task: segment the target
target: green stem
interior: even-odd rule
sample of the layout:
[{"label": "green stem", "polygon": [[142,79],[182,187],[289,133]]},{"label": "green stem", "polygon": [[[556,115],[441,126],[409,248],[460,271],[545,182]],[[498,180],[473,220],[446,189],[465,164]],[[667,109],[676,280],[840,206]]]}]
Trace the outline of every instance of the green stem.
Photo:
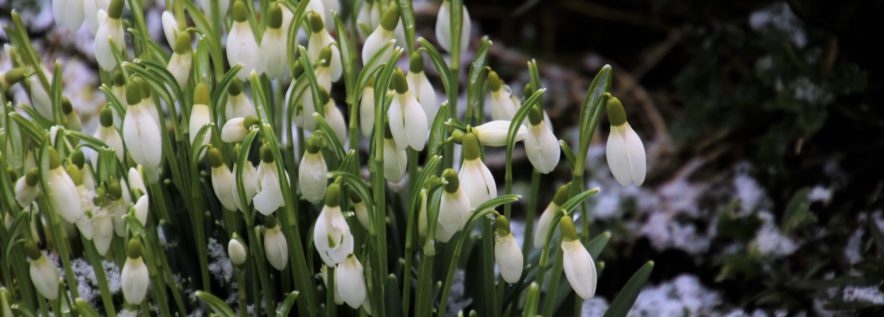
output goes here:
[{"label": "green stem", "polygon": [[535,216],[538,205],[538,195],[540,188],[540,174],[538,170],[533,169],[530,186],[531,187],[530,194],[531,195],[528,201],[528,207],[526,211],[526,218],[525,222],[523,246],[522,248],[525,255],[530,255],[533,247],[533,241]]},{"label": "green stem", "polygon": [[105,273],[101,260],[96,250],[92,241],[85,238],[81,234],[81,239],[85,252],[86,257],[94,271],[98,285],[101,299],[106,315],[110,317],[116,316],[112,295],[109,290]]},{"label": "green stem", "polygon": [[327,279],[326,290],[326,317],[335,317],[337,310],[337,306],[335,302],[335,267],[328,267],[327,272],[326,281]]},{"label": "green stem", "polygon": [[555,300],[559,282],[560,281],[563,269],[563,256],[562,252],[557,252],[556,256],[556,260],[554,263],[553,269],[551,273],[549,284],[546,295],[544,299],[544,316],[553,316],[555,308]]},{"label": "green stem", "polygon": [[237,291],[239,314],[240,317],[244,317],[248,316],[247,301],[247,295],[246,278],[244,268],[235,267],[235,271],[238,290]]}]

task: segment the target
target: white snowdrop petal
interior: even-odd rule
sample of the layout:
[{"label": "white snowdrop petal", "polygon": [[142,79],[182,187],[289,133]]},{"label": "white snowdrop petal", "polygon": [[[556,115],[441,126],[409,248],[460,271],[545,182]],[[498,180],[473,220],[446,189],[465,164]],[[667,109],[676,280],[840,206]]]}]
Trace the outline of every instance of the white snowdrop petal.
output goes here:
[{"label": "white snowdrop petal", "polygon": [[[32,105],[41,115],[48,119],[53,119],[53,110],[50,97],[40,81],[38,76],[29,76],[27,82],[29,87],[30,97]],[[52,81],[51,73],[44,69],[44,73],[47,74],[48,80]]]},{"label": "white snowdrop petal", "polygon": [[563,253],[563,268],[567,279],[577,295],[586,300],[592,298],[595,294],[597,282],[597,273],[594,261],[589,253],[579,240],[573,240],[571,241],[562,241],[561,246]]},{"label": "white snowdrop petal", "polygon": [[237,117],[227,121],[222,128],[221,133],[221,140],[228,143],[235,142],[239,142],[243,140],[248,132],[244,124],[244,117]]},{"label": "white snowdrop petal", "polygon": [[58,286],[59,272],[57,267],[51,262],[47,260],[46,256],[41,255],[38,259],[31,261],[29,267],[29,274],[34,285],[40,295],[49,300],[56,300],[58,297]]},{"label": "white snowdrop petal", "polygon": [[192,59],[193,55],[189,52],[183,54],[173,53],[167,65],[167,69],[173,76],[180,87],[185,87],[189,78],[191,69]]},{"label": "white snowdrop petal", "polygon": [[[253,202],[256,210],[265,215],[269,215],[284,205],[284,201],[279,182],[279,178],[274,165],[274,168],[268,168],[272,170],[271,172],[260,173],[266,163],[262,162],[262,166],[259,169],[260,181],[259,186],[259,190],[253,198]],[[272,164],[276,163],[268,163]]]},{"label": "white snowdrop petal", "polygon": [[148,168],[159,168],[162,158],[162,151],[161,132],[158,124],[144,108],[143,104],[129,107],[123,122],[123,137],[132,158],[135,162]]},{"label": "white snowdrop petal", "polygon": [[95,36],[95,57],[100,67],[106,71],[112,71],[117,67],[117,63],[113,53],[113,49],[110,43],[114,43],[117,49],[124,49],[124,31],[121,23],[119,19],[107,18],[100,25]]},{"label": "white snowdrop petal", "polygon": [[274,268],[280,271],[284,270],[286,268],[288,261],[288,254],[287,243],[284,235],[281,231],[279,227],[264,230],[264,244],[265,254],[268,261]]},{"label": "white snowdrop petal", "polygon": [[343,116],[340,110],[331,99],[325,106],[326,113],[324,118],[332,129],[335,134],[343,146],[348,140],[347,135],[347,125]]},{"label": "white snowdrop petal", "polygon": [[606,156],[608,165],[615,179],[623,186],[629,185],[632,179],[629,163],[629,158],[624,135],[620,127],[612,127],[611,132],[609,135],[606,146]]},{"label": "white snowdrop petal", "polygon": [[389,127],[393,138],[398,147],[404,149],[408,147],[408,140],[406,134],[407,133],[406,129],[405,116],[403,108],[404,106],[400,97],[396,95],[393,99],[387,111]]},{"label": "white snowdrop petal", "polygon": [[493,120],[502,120],[511,121],[517,110],[517,107],[510,95],[509,87],[505,87],[496,92],[492,92],[489,103],[489,107],[491,112],[491,116]]},{"label": "white snowdrop petal", "polygon": [[406,151],[398,147],[392,139],[385,139],[383,144],[384,158],[384,175],[387,180],[395,183],[400,181],[405,174],[407,163]]},{"label": "white snowdrop petal", "polygon": [[149,275],[148,270],[141,257],[137,258],[127,258],[120,275],[121,279],[121,289],[125,299],[128,304],[135,305],[139,304],[143,301],[149,286]]},{"label": "white snowdrop petal", "polygon": [[52,11],[56,24],[57,24],[71,31],[77,31],[82,24],[84,20],[83,0],[52,0]]},{"label": "white snowdrop petal", "polygon": [[234,198],[237,194],[232,173],[226,166],[223,165],[211,168],[211,180],[214,193],[224,207],[229,210],[237,210],[236,199]]},{"label": "white snowdrop petal", "polygon": [[334,207],[324,206],[315,223],[313,239],[315,248],[326,265],[333,266],[345,260],[353,251],[354,243],[353,238],[348,225],[342,214],[339,206]]},{"label": "white snowdrop petal", "polygon": [[357,309],[362,305],[366,298],[366,287],[363,272],[363,266],[355,256],[350,256],[345,260],[339,264],[335,271],[335,279],[336,289],[345,303],[352,308]]},{"label": "white snowdrop petal", "polygon": [[93,240],[97,251],[100,255],[104,256],[108,251],[113,238],[114,230],[113,222],[110,215],[109,217],[104,210],[102,215],[93,216],[93,222],[92,226],[93,230]]},{"label": "white snowdrop petal", "polygon": [[174,47],[176,43],[176,33],[179,27],[174,15],[169,11],[163,11],[161,18],[162,27],[164,35],[168,45],[171,47]]},{"label": "white snowdrop petal", "polygon": [[362,92],[362,96],[360,102],[360,126],[363,136],[370,137],[374,126],[374,113],[375,109],[374,96],[374,88],[370,87],[365,87]]},{"label": "white snowdrop petal", "polygon": [[423,109],[414,97],[407,92],[405,95],[406,100],[404,108],[404,122],[406,137],[409,146],[416,151],[421,151],[425,147],[428,130],[428,124],[426,115]]},{"label": "white snowdrop petal", "polygon": [[227,58],[230,65],[235,65],[239,64],[243,65],[242,69],[237,73],[237,77],[241,80],[248,80],[249,74],[253,71],[259,74],[262,73],[265,63],[258,43],[248,23],[246,22],[235,22],[228,35],[226,50]]},{"label": "white snowdrop petal", "polygon": [[470,206],[478,206],[487,201],[497,196],[497,190],[496,183],[490,171],[484,163],[478,159],[468,161],[464,161],[459,174],[460,185],[470,200]]},{"label": "white snowdrop petal", "polygon": [[539,124],[528,128],[528,132],[525,137],[524,143],[527,156],[534,167],[539,171],[544,174],[551,172],[559,162],[561,152],[558,141],[553,133],[546,127],[544,121]]},{"label": "white snowdrop petal", "polygon": [[[485,146],[505,146],[508,135],[508,132],[511,121],[507,120],[494,120],[485,123],[474,128],[477,133],[477,136],[481,144]],[[515,138],[516,143],[525,139],[528,131],[524,126],[520,126],[517,130]]]},{"label": "white snowdrop petal", "polygon": [[543,247],[550,229],[551,223],[554,217],[558,207],[555,203],[550,203],[545,209],[542,213],[536,225],[533,237],[533,244],[535,248],[539,249]]},{"label": "white snowdrop petal", "polygon": [[626,150],[628,158],[629,169],[632,182],[636,185],[641,185],[645,179],[646,173],[646,154],[645,149],[641,140],[635,131],[626,123],[626,129],[624,137]]},{"label": "white snowdrop petal", "polygon": [[[435,31],[437,40],[442,48],[447,51],[451,51],[451,28],[450,1],[444,1],[440,7],[437,17]],[[469,14],[465,5],[462,8],[463,13],[462,14],[463,19],[462,23],[461,46],[461,51],[463,51],[467,48],[469,41],[469,37],[471,30],[471,23]]]},{"label": "white snowdrop petal", "polygon": [[521,276],[523,268],[523,255],[518,243],[512,234],[502,235],[495,234],[495,243],[494,247],[495,261],[500,270],[501,276],[506,282],[512,284],[517,282]]},{"label": "white snowdrop petal", "polygon": [[305,152],[299,166],[299,187],[301,190],[302,198],[314,204],[319,203],[324,197],[327,186],[327,175],[328,171],[326,163],[319,152],[315,153]]},{"label": "white snowdrop petal", "polygon": [[[194,104],[191,110],[191,114],[189,120],[189,137],[192,145],[202,127],[212,122],[210,111],[208,105],[200,104]],[[207,144],[211,137],[212,129],[208,129],[203,138],[203,144]]]},{"label": "white snowdrop petal", "polygon": [[[264,56],[265,68],[266,74],[272,79],[276,79],[281,80],[288,79],[289,73],[288,61],[286,44],[288,43],[287,38],[286,29],[282,28],[277,29],[267,28],[264,34],[259,48]],[[289,10],[283,10],[284,13]]]},{"label": "white snowdrop petal", "polygon": [[124,150],[123,141],[119,133],[113,126],[107,127],[100,126],[97,129],[94,136],[98,139],[102,141],[111,149],[115,152],[117,158],[120,162],[124,162]]},{"label": "white snowdrop petal", "polygon": [[[468,220],[471,209],[469,198],[461,187],[453,193],[444,192],[441,199],[436,231],[435,238],[441,242],[448,242],[455,233],[461,230]],[[463,180],[460,184],[463,185]]]},{"label": "white snowdrop petal", "polygon": [[144,195],[139,198],[134,206],[135,212],[135,217],[141,224],[146,226],[147,221],[149,212],[149,201],[148,196]]},{"label": "white snowdrop petal", "polygon": [[65,221],[72,224],[76,222],[84,213],[81,206],[79,193],[76,186],[73,181],[64,169],[59,166],[49,172],[47,186],[51,192],[50,194],[51,202],[54,211],[58,213]]}]

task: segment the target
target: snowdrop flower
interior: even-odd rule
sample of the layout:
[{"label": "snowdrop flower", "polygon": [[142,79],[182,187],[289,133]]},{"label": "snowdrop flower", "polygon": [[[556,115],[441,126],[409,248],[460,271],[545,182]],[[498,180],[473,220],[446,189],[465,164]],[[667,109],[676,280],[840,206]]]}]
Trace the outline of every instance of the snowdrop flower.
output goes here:
[{"label": "snowdrop flower", "polygon": [[221,18],[226,16],[230,6],[230,0],[197,0],[197,2],[201,8],[206,14],[210,21],[216,19],[216,13],[214,13],[213,6],[217,5],[218,14]]},{"label": "snowdrop flower", "polygon": [[213,190],[216,196],[221,203],[223,207],[229,210],[238,210],[235,197],[238,195],[234,178],[232,173],[225,164],[220,150],[214,147],[210,147],[207,151],[206,158],[207,162],[211,169],[211,181]]},{"label": "snowdrop flower", "polygon": [[293,115],[293,122],[298,126],[309,131],[315,131],[317,123],[313,115],[316,111],[315,101],[313,97],[312,89],[308,87],[301,95],[301,100],[296,106],[295,112]]},{"label": "snowdrop flower", "polygon": [[325,112],[323,117],[332,129],[339,141],[343,144],[347,141],[347,125],[340,110],[325,90],[320,89],[319,93],[320,101],[324,103],[324,108]]},{"label": "snowdrop flower", "polygon": [[100,126],[96,130],[94,134],[95,138],[100,140],[107,146],[114,151],[119,162],[125,162],[123,141],[114,124],[115,121],[113,111],[110,106],[107,106],[100,112],[99,119]]},{"label": "snowdrop flower", "polygon": [[344,261],[339,264],[335,270],[335,286],[336,290],[347,305],[354,309],[358,309],[362,305],[366,298],[367,291],[363,271],[363,267],[355,255],[350,254]]},{"label": "snowdrop flower", "polygon": [[67,97],[62,97],[62,101],[61,106],[64,123],[65,128],[78,131],[81,129],[81,122],[78,115],[74,110],[73,106],[70,101]]},{"label": "snowdrop flower", "polygon": [[[51,100],[48,92],[42,84],[38,76],[35,74],[28,77],[23,83],[28,90],[30,99],[32,106],[36,109],[39,114],[48,119],[53,119],[53,109]],[[52,82],[53,79],[51,73],[44,69],[44,74],[46,74],[49,81]]]},{"label": "snowdrop flower", "polygon": [[243,141],[249,130],[252,126],[259,124],[259,119],[254,116],[250,116],[246,117],[236,117],[227,121],[222,128],[221,135],[221,140],[225,142],[232,143]]},{"label": "snowdrop flower", "polygon": [[[320,88],[326,91],[330,91],[332,82],[337,81],[337,79],[333,80],[333,76],[331,67],[332,50],[336,48],[332,44],[321,49],[319,55],[319,62],[314,70],[317,81]],[[337,74],[338,79],[341,75]]]},{"label": "snowdrop flower", "polygon": [[282,192],[280,188],[280,182],[278,174],[277,165],[274,160],[273,154],[269,146],[263,144],[260,150],[261,161],[257,170],[258,184],[258,190],[253,199],[255,209],[264,215],[269,215],[276,211],[280,207],[284,206],[284,201]]},{"label": "snowdrop flower", "polygon": [[225,115],[228,120],[234,118],[252,116],[257,116],[256,108],[250,99],[246,95],[243,90],[243,84],[241,80],[235,77],[230,83],[227,91],[228,93],[227,104],[225,108]]},{"label": "snowdrop flower", "polygon": [[326,15],[326,20],[329,20],[333,17],[331,16],[332,12],[339,12],[341,11],[341,7],[340,0],[322,0],[323,7],[326,9],[324,12]]},{"label": "snowdrop flower", "polygon": [[398,146],[393,138],[388,123],[385,127],[385,134],[383,143],[384,167],[384,175],[386,180],[397,184],[405,174],[408,161],[405,149]]},{"label": "snowdrop flower", "polygon": [[54,211],[60,214],[65,221],[72,224],[82,217],[84,212],[80,205],[79,193],[72,179],[65,169],[61,164],[61,160],[54,148],[49,148],[49,165],[50,169],[46,186],[49,191],[50,202]]},{"label": "snowdrop flower", "polygon": [[242,267],[246,262],[248,253],[247,248],[237,233],[233,233],[232,237],[229,241],[227,248],[228,254],[232,264],[238,267]]},{"label": "snowdrop flower", "polygon": [[111,211],[105,206],[97,206],[97,208],[93,210],[92,221],[93,241],[97,251],[100,255],[104,256],[108,251],[114,235],[114,225]]},{"label": "snowdrop flower", "polygon": [[272,79],[283,80],[287,80],[289,76],[289,69],[283,65],[288,65],[287,48],[287,44],[288,28],[283,28],[283,10],[279,4],[274,2],[270,7],[268,24],[264,31],[260,47],[262,53],[266,64],[264,68],[268,77]]},{"label": "snowdrop flower", "polygon": [[496,183],[490,171],[480,158],[480,150],[478,141],[474,133],[467,132],[463,137],[463,162],[459,174],[459,178],[462,184],[464,191],[470,199],[470,206],[477,207],[486,201],[498,196],[497,191]]},{"label": "snowdrop flower", "polygon": [[99,26],[96,32],[95,39],[95,58],[101,68],[106,71],[113,71],[118,65],[113,53],[114,47],[119,50],[125,50],[124,31],[121,20],[124,4],[124,0],[112,0],[108,8],[107,17]]},{"label": "snowdrop flower", "polygon": [[[328,266],[324,265],[321,265],[319,275],[323,283],[327,288],[328,286],[328,274],[329,276],[328,270]],[[336,305],[341,305],[344,303],[343,299],[340,294],[340,290],[336,287],[335,286],[334,293],[334,301]]]},{"label": "snowdrop flower", "polygon": [[[89,240],[93,238],[92,220],[90,218],[95,206],[93,202],[94,195],[93,191],[84,186],[84,178],[83,174],[76,164],[69,164],[66,169],[71,178],[76,186],[79,199],[78,203],[83,211],[83,215],[74,223],[82,236]],[[80,154],[82,158],[82,152],[75,152]]]},{"label": "snowdrop flower", "polygon": [[337,43],[333,37],[331,36],[326,28],[322,18],[317,12],[311,11],[307,13],[307,18],[310,34],[308,39],[307,54],[311,63],[316,64],[320,63],[322,49],[331,46],[330,51],[331,55],[329,60],[327,61],[332,81],[336,81],[340,79],[342,72],[342,68],[340,51]]},{"label": "snowdrop flower", "polygon": [[288,261],[288,252],[286,239],[275,217],[269,216],[264,219],[266,219],[265,228],[263,232],[265,254],[268,262],[276,269],[280,271],[284,270],[286,268]]},{"label": "snowdrop flower", "polygon": [[422,106],[427,117],[427,122],[431,122],[434,120],[439,107],[436,102],[436,93],[423,70],[423,59],[419,52],[415,52],[410,56],[409,67],[409,71],[406,77],[409,89],[416,97],[421,106]]},{"label": "snowdrop flower", "polygon": [[15,182],[15,198],[19,205],[23,208],[29,207],[40,193],[40,187],[38,186],[39,176],[38,168],[33,168]]},{"label": "snowdrop flower", "polygon": [[547,206],[541,214],[534,231],[533,240],[534,238],[533,244],[535,248],[540,249],[545,245],[547,237],[551,229],[552,222],[555,216],[559,211],[559,208],[566,202],[569,197],[570,183],[566,183],[566,184],[559,186],[552,201]]},{"label": "snowdrop flower", "polygon": [[[102,20],[106,18],[106,14],[110,0],[83,0],[83,5],[84,19],[86,24],[92,35],[95,35],[100,25]],[[104,15],[100,18],[99,17],[100,15]]]},{"label": "snowdrop flower", "polygon": [[494,248],[495,262],[499,269],[501,276],[506,283],[515,284],[520,278],[522,273],[524,260],[522,251],[510,230],[509,221],[503,215],[498,215],[495,224],[495,241]]},{"label": "snowdrop flower", "polygon": [[52,0],[52,11],[55,23],[71,31],[78,31],[84,20],[83,0]]},{"label": "snowdrop flower", "polygon": [[320,150],[321,145],[320,138],[317,136],[308,139],[306,143],[306,149],[299,165],[299,186],[301,190],[302,198],[314,204],[319,203],[326,195],[328,169]]},{"label": "snowdrop flower", "polygon": [[356,20],[357,26],[357,30],[361,38],[367,37],[371,30],[373,30],[380,24],[381,10],[381,5],[374,0],[361,1],[361,5],[358,11]]},{"label": "snowdrop flower", "polygon": [[471,208],[470,199],[464,191],[461,180],[453,169],[449,168],[444,171],[442,175],[445,181],[444,190],[441,196],[438,219],[435,234],[435,238],[441,242],[448,242],[454,234],[462,229],[466,225],[471,213]]},{"label": "snowdrop flower", "polygon": [[365,87],[363,88],[361,96],[359,110],[360,126],[363,136],[370,138],[374,125],[375,102],[374,97],[374,77],[368,79],[368,81]]},{"label": "snowdrop flower", "polygon": [[316,220],[313,235],[313,241],[316,249],[325,264],[329,266],[333,266],[345,260],[347,256],[353,253],[354,245],[354,240],[348,225],[342,213],[340,205],[341,193],[341,189],[339,184],[332,184],[328,186],[325,198],[325,205]]},{"label": "snowdrop flower", "polygon": [[142,303],[146,295],[150,283],[148,269],[142,257],[142,246],[140,242],[136,237],[129,241],[128,245],[127,258],[120,275],[121,281],[121,289],[126,303],[132,305],[138,305]]},{"label": "snowdrop flower", "polygon": [[543,116],[542,111],[538,105],[534,105],[529,112],[528,120],[529,124],[524,140],[525,151],[532,165],[541,173],[546,174],[552,171],[558,163],[560,158],[560,150],[559,143],[552,131],[548,128]]},{"label": "snowdrop flower", "polygon": [[611,129],[607,143],[606,150],[607,162],[612,173],[617,181],[623,186],[627,186],[630,184],[641,185],[645,179],[646,169],[646,155],[644,147],[640,138],[627,122],[624,109],[620,101],[616,97],[612,97],[608,100],[607,107],[607,111],[611,125]]},{"label": "snowdrop flower", "polygon": [[[439,10],[436,21],[435,30],[437,40],[442,48],[447,51],[451,51],[452,46],[451,45],[452,38],[451,33],[451,2],[448,0],[444,0]],[[469,14],[465,6],[462,6],[462,23],[461,44],[460,49],[462,52],[466,50],[469,42],[469,36],[471,32],[471,22]]]},{"label": "snowdrop flower", "polygon": [[161,16],[161,22],[164,35],[168,45],[173,48],[177,46],[176,34],[179,30],[179,26],[177,21],[173,13],[169,11],[165,10]]},{"label": "snowdrop flower", "polygon": [[208,104],[210,103],[209,88],[203,83],[198,83],[195,88],[194,97],[194,103],[191,109],[191,112],[189,120],[189,139],[192,145],[195,149],[204,144],[208,144],[211,139],[212,129],[207,130],[204,136],[201,144],[193,144],[199,132],[204,126],[212,123],[212,118],[211,109]]},{"label": "snowdrop flower", "polygon": [[597,273],[594,260],[579,239],[573,221],[570,216],[566,215],[561,218],[560,226],[562,234],[561,248],[563,252],[563,266],[566,277],[574,292],[583,299],[587,300],[593,297],[595,293],[597,284]]},{"label": "snowdrop flower", "polygon": [[371,222],[366,203],[356,194],[352,192],[348,195],[351,201],[351,206],[354,210],[354,212],[360,224],[367,230],[371,230]]},{"label": "snowdrop flower", "polygon": [[136,202],[133,206],[135,218],[144,226],[146,226],[149,212],[149,200],[147,195],[143,195],[138,198]]},{"label": "snowdrop flower", "polygon": [[233,3],[232,11],[232,15],[234,22],[228,34],[226,45],[226,52],[228,61],[230,65],[235,65],[240,64],[243,66],[237,74],[237,77],[241,80],[247,80],[251,72],[262,73],[265,63],[257,40],[247,19],[247,9],[243,1],[237,1]]},{"label": "snowdrop flower", "polygon": [[408,88],[407,81],[403,72],[397,68],[395,69],[391,83],[396,92],[390,105],[388,111],[388,119],[393,138],[398,146],[403,149],[410,147],[416,151],[422,151],[426,143],[428,128],[427,116],[415,97]]},{"label": "snowdrop flower", "polygon": [[159,168],[162,162],[162,151],[161,130],[159,124],[152,116],[147,104],[142,101],[142,92],[138,81],[134,81],[127,86],[126,95],[129,106],[123,121],[123,139],[130,155],[135,162],[149,169],[154,170]]},{"label": "snowdrop flower", "polygon": [[[504,120],[493,120],[472,128],[481,145],[488,146],[505,146],[507,140],[509,127],[512,121]],[[524,126],[520,126],[516,131],[515,142],[523,141],[527,134],[527,130]]]},{"label": "snowdrop flower", "polygon": [[167,69],[171,73],[178,83],[179,87],[185,87],[189,78],[191,71],[191,67],[193,56],[191,44],[191,38],[189,32],[183,31],[185,32],[179,32],[175,41],[174,50],[167,65]]},{"label": "snowdrop flower", "polygon": [[490,92],[490,100],[489,105],[491,112],[492,120],[512,120],[518,108],[513,99],[510,88],[504,84],[495,71],[489,71],[487,82]]},{"label": "snowdrop flower", "polygon": [[244,189],[245,200],[241,200],[236,186],[236,176],[237,166],[235,163],[232,170],[234,175],[233,190],[235,203],[240,211],[245,212],[249,206],[248,202],[252,201],[253,197],[256,195],[258,187],[258,180],[256,168],[249,162],[247,160],[243,167],[243,171],[241,176]]},{"label": "snowdrop flower", "polygon": [[[361,54],[363,63],[367,63],[372,57],[376,55],[381,48],[390,41],[395,41],[394,30],[399,23],[399,17],[398,6],[394,5],[390,5],[385,11],[380,23],[366,39]],[[392,55],[393,50],[387,49],[380,57],[381,62],[389,60]]]},{"label": "snowdrop flower", "polygon": [[32,281],[39,294],[48,300],[53,301],[57,299],[59,294],[58,287],[60,274],[58,268],[51,262],[45,256],[32,241],[25,244],[25,251],[30,260],[29,265],[29,273]]}]

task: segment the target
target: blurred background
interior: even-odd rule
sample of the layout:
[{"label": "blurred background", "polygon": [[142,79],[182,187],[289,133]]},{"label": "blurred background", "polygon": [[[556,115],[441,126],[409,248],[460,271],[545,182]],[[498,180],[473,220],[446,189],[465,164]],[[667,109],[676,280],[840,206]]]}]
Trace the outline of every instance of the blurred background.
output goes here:
[{"label": "blurred background", "polygon": [[[880,104],[884,87],[880,62],[884,50],[877,46],[884,28],[883,1],[705,1],[465,0],[473,22],[472,49],[482,34],[492,38],[490,65],[519,94],[529,77],[525,62],[536,57],[546,92],[544,103],[559,138],[575,141],[577,115],[586,89],[596,72],[606,63],[614,66],[613,94],[623,100],[631,124],[643,139],[648,152],[649,177],[641,187],[621,187],[610,177],[603,151],[609,128],[604,119],[586,162],[593,179],[588,186],[599,186],[604,190],[589,203],[595,223],[591,236],[609,230],[614,238],[600,259],[606,263],[597,297],[581,307],[584,316],[598,316],[632,273],[648,259],[657,263],[631,314],[635,316],[781,316],[884,315],[884,209],[881,204],[884,185],[884,112]],[[49,1],[0,0],[0,22],[6,22],[13,7],[21,12],[45,61],[63,60],[65,92],[87,123],[102,103],[88,30],[73,33],[54,27]],[[415,0],[419,36],[431,37],[439,2]],[[565,165],[542,179],[541,207],[551,199],[552,189],[571,176]],[[517,149],[515,170],[518,191],[528,191],[530,164]],[[161,43],[160,12],[162,4],[147,0],[147,22]],[[503,179],[503,152],[489,151],[488,163],[498,179]],[[0,68],[9,69],[8,57],[0,54]],[[439,88],[438,76],[430,79]],[[517,217],[525,208],[515,207]]]}]

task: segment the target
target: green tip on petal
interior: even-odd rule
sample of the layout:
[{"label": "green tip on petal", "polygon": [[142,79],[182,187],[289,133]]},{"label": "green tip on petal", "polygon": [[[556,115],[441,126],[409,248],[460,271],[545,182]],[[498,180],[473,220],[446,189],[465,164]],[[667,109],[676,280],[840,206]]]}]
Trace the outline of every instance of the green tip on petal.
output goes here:
[{"label": "green tip on petal", "polygon": [[243,89],[243,85],[242,81],[237,78],[234,77],[230,82],[230,83],[227,90],[229,95],[234,96],[236,96],[242,93]]},{"label": "green tip on petal", "polygon": [[461,144],[462,144],[462,140],[464,135],[464,131],[457,129],[455,129],[451,134],[450,138],[456,143]]},{"label": "green tip on petal", "polygon": [[141,89],[139,85],[134,78],[126,87],[126,100],[129,105],[135,105],[139,103],[142,99],[141,94]]},{"label": "green tip on petal", "polygon": [[340,185],[336,183],[332,183],[332,184],[328,186],[327,191],[325,197],[325,205],[331,207],[336,207],[340,205],[340,200],[341,192]]},{"label": "green tip on petal", "polygon": [[573,241],[578,239],[578,234],[577,236],[576,228],[570,215],[566,215],[561,218],[560,225],[562,236],[564,241]]},{"label": "green tip on petal", "polygon": [[558,187],[553,199],[553,203],[557,205],[558,206],[562,206],[570,197],[570,188],[569,188],[571,183],[569,182]]},{"label": "green tip on petal", "polygon": [[618,98],[611,96],[607,102],[607,111],[610,122],[612,126],[620,126],[627,122],[624,108],[622,104]]},{"label": "green tip on petal", "polygon": [[321,60],[322,66],[328,67],[331,63],[332,53],[331,48],[332,48],[331,44],[324,47],[320,50],[319,57],[320,62]]},{"label": "green tip on petal", "polygon": [[70,158],[72,163],[76,165],[78,169],[82,169],[84,167],[85,161],[85,157],[84,153],[80,150],[76,150],[76,151],[72,153],[71,158]]},{"label": "green tip on petal", "polygon": [[399,19],[399,13],[397,5],[390,5],[387,9],[383,14],[381,21],[381,27],[388,31],[393,31],[398,23]]},{"label": "green tip on petal", "polygon": [[535,104],[530,110],[528,115],[530,124],[533,126],[539,125],[543,120],[543,115],[542,110],[541,110],[539,105]]},{"label": "green tip on petal", "polygon": [[58,153],[57,152],[54,148],[49,148],[48,152],[49,158],[49,164],[50,170],[52,170],[60,166],[61,164],[61,160]]},{"label": "green tip on petal", "polygon": [[480,149],[478,140],[476,135],[471,132],[466,132],[462,138],[462,143],[463,159],[466,161],[478,159],[480,155]]},{"label": "green tip on petal", "polygon": [[119,182],[115,181],[112,181],[108,183],[106,192],[107,196],[111,198],[111,200],[116,200],[121,198],[122,196],[122,188]]},{"label": "green tip on petal", "polygon": [[265,144],[261,146],[260,153],[262,161],[266,163],[270,163],[274,162],[274,157],[271,148],[266,144]]},{"label": "green tip on petal", "polygon": [[268,26],[273,29],[278,29],[282,26],[283,14],[281,6],[275,1],[270,8],[269,15],[269,19]]},{"label": "green tip on petal", "polygon": [[208,105],[210,101],[209,90],[208,86],[201,82],[196,85],[194,95],[194,104]]},{"label": "green tip on petal", "polygon": [[422,55],[420,54],[421,53],[416,51],[410,55],[409,62],[409,71],[412,73],[419,73],[423,71],[423,67],[424,67]]},{"label": "green tip on petal", "polygon": [[36,186],[39,180],[39,170],[36,168],[31,168],[33,169],[29,170],[25,176],[25,180],[26,184],[30,187],[32,187]]},{"label": "green tip on petal", "polygon": [[408,91],[408,86],[406,78],[404,73],[397,67],[394,71],[391,84],[397,93],[402,94]]},{"label": "green tip on petal", "polygon": [[348,197],[353,204],[357,204],[362,202],[362,200],[359,196],[354,190],[350,189],[348,189],[347,194],[348,192]]},{"label": "green tip on petal", "polygon": [[206,158],[207,163],[213,168],[221,166],[225,163],[222,155],[219,149],[215,147],[210,147],[207,151]]},{"label": "green tip on petal", "polygon": [[120,19],[121,18],[124,7],[124,1],[122,0],[112,0],[110,4],[109,5],[107,15],[108,13],[108,18],[116,19]]},{"label": "green tip on petal", "polygon": [[62,110],[65,115],[71,114],[73,111],[73,107],[69,99],[65,97],[62,97],[62,102],[61,106]]},{"label": "green tip on petal", "polygon": [[495,226],[495,230],[498,235],[506,235],[510,234],[510,225],[508,219],[503,215],[499,215],[496,217]]},{"label": "green tip on petal", "polygon": [[83,176],[79,168],[77,168],[75,164],[68,164],[66,168],[66,171],[71,178],[75,185],[82,185],[83,181]]},{"label": "green tip on petal", "polygon": [[278,225],[278,221],[275,217],[271,216],[266,216],[264,219],[264,224],[265,228],[269,229],[273,229],[277,227]]},{"label": "green tip on petal", "polygon": [[314,11],[310,11],[307,16],[310,29],[312,33],[317,33],[324,29],[324,25],[322,19],[322,17]]},{"label": "green tip on petal", "polygon": [[177,32],[176,39],[175,47],[174,49],[175,53],[180,54],[185,54],[191,51],[192,47],[191,46],[191,37],[189,32],[184,31],[182,32]]},{"label": "green tip on petal", "polygon": [[318,98],[320,102],[320,104],[324,105],[328,103],[330,99],[330,95],[329,94],[324,88],[320,88],[318,91]]},{"label": "green tip on petal", "polygon": [[235,22],[245,22],[247,18],[247,8],[244,2],[242,1],[235,1],[232,7],[232,16]]},{"label": "green tip on petal", "polygon": [[444,186],[446,192],[453,193],[457,191],[459,187],[459,179],[456,171],[451,168],[447,168],[449,169],[444,170],[441,176],[445,179],[446,183]]},{"label": "green tip on petal", "polygon": [[490,90],[494,92],[498,91],[503,87],[503,83],[499,76],[495,71],[491,70],[489,70],[487,82],[488,82],[488,86]]},{"label": "green tip on petal", "polygon": [[313,154],[318,153],[321,148],[323,144],[322,140],[319,134],[315,134],[308,138],[308,139],[305,146],[305,150],[309,153]]},{"label": "green tip on petal", "polygon": [[33,260],[39,259],[42,255],[36,244],[32,241],[28,241],[26,242],[25,242],[23,247],[24,247],[25,252],[30,259]]},{"label": "green tip on petal", "polygon": [[134,259],[140,258],[142,255],[142,245],[140,241],[136,238],[133,238],[129,240],[127,250],[127,254],[129,258]]},{"label": "green tip on petal", "polygon": [[113,125],[114,121],[113,115],[113,111],[109,106],[105,106],[100,113],[100,118],[99,116],[100,124],[104,127],[109,127]]}]

